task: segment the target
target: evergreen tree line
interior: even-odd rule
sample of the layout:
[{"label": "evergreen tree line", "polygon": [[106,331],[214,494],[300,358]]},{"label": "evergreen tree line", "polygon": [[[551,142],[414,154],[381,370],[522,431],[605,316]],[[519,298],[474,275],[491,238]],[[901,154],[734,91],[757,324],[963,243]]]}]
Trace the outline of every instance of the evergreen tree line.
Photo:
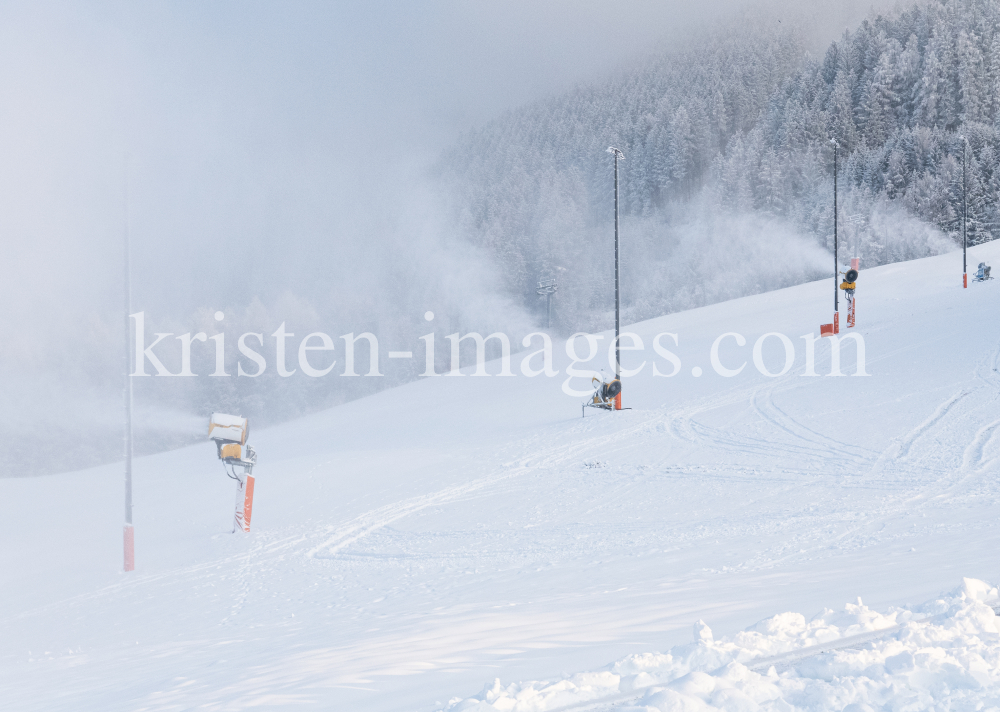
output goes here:
[{"label": "evergreen tree line", "polygon": [[621,187],[625,315],[637,319],[820,277],[830,272],[833,235],[833,144],[838,141],[842,257],[858,255],[865,267],[943,252],[961,242],[964,160],[970,245],[1000,235],[1000,176],[996,168],[1000,137],[1000,0],[930,0],[893,14],[870,18],[816,56],[808,54],[801,30],[765,17],[748,18],[681,51],[655,58],[601,86],[585,87],[507,114],[465,137],[441,162],[441,177],[449,182],[462,235],[493,253],[508,288],[530,306],[543,303],[533,294],[537,279],[555,277],[561,285],[552,307],[563,330],[608,326],[613,295],[611,267],[612,163],[604,149],[613,144],[625,151]]}]

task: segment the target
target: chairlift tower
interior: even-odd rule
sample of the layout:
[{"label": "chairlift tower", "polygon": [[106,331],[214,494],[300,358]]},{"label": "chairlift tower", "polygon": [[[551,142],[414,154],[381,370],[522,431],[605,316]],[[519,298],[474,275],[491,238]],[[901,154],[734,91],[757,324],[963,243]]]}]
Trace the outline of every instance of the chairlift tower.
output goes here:
[{"label": "chairlift tower", "polygon": [[554,278],[539,281],[536,291],[537,295],[546,297],[546,309],[547,317],[546,328],[551,329],[551,298],[553,294],[557,292],[558,287]]}]

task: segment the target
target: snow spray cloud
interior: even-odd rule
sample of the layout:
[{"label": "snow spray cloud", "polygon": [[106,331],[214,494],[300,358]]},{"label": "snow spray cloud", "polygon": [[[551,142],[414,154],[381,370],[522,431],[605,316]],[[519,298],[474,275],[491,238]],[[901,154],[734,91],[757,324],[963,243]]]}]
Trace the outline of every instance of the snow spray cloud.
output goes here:
[{"label": "snow spray cloud", "polygon": [[[434,309],[437,339],[456,332],[509,333],[513,346],[536,326],[534,318],[488,248],[475,243],[452,218],[470,206],[455,204],[428,177],[427,167],[461,133],[516,105],[604,77],[645,45],[691,34],[691,28],[731,14],[731,3],[640,2],[617,8],[609,25],[606,2],[435,3],[389,9],[372,3],[208,4],[71,3],[46,0],[0,6],[0,42],[7,70],[0,78],[0,117],[0,235],[2,262],[0,330],[13,335],[0,352],[0,476],[21,476],[84,467],[121,458],[122,242],[127,229],[132,244],[133,312],[146,311],[148,332],[206,333],[207,343],[192,342],[193,361],[223,326],[238,334],[261,331],[254,325],[286,323],[290,333],[309,334],[333,323],[352,325],[336,333],[375,333],[401,350],[424,334],[409,318],[419,308]],[[136,379],[136,407],[148,409],[150,432],[135,434],[138,454],[196,441],[202,414],[224,406],[243,411],[262,426],[420,377],[422,365],[406,370],[400,358],[384,378],[282,380],[273,367],[259,378]],[[593,323],[563,317],[562,334],[607,320],[600,313]],[[598,312],[607,306],[596,290],[579,298]],[[585,246],[579,268],[600,251]],[[838,15],[835,34],[856,18]],[[866,12],[869,3],[853,0],[846,4]],[[56,432],[62,447],[46,446]],[[596,283],[588,273],[580,292]]]}]

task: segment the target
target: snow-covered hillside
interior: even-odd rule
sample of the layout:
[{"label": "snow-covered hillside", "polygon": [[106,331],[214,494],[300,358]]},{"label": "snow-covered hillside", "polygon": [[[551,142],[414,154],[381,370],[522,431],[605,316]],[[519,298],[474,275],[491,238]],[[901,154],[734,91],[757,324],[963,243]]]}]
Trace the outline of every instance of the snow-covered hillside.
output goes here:
[{"label": "snow-covered hillside", "polygon": [[[817,342],[816,377],[805,376],[805,335],[831,318],[832,279],[648,320],[631,328],[645,340],[646,354],[625,353],[625,368],[637,368],[642,359],[670,372],[652,341],[661,332],[677,333],[681,371],[671,378],[653,376],[650,364],[625,383],[623,413],[588,412],[560,390],[565,378],[434,377],[251,435],[260,455],[251,535],[229,535],[233,483],[225,478],[211,443],[137,460],[135,480],[136,572],[121,574],[122,474],[120,465],[34,479],[0,480],[0,707],[13,710],[453,709],[551,710],[601,697],[587,709],[829,708],[864,702],[845,693],[910,681],[930,697],[1000,698],[1000,637],[992,619],[995,590],[965,578],[997,581],[1000,535],[1000,280],[960,288],[961,254],[951,254],[861,272],[857,331],[865,337],[867,377],[825,376],[830,370],[829,341]],[[766,332],[780,332],[792,339],[796,360],[787,375],[764,377],[753,364],[753,344]],[[776,661],[774,674],[751,661],[902,623],[878,640],[854,640],[856,649]],[[747,363],[737,377],[716,374],[709,359],[712,342],[727,331],[719,357],[728,369]],[[766,341],[761,357],[775,373],[784,349],[776,336]],[[970,262],[1000,262],[1000,244],[970,249]],[[855,345],[845,343],[841,370],[855,373]]]}]

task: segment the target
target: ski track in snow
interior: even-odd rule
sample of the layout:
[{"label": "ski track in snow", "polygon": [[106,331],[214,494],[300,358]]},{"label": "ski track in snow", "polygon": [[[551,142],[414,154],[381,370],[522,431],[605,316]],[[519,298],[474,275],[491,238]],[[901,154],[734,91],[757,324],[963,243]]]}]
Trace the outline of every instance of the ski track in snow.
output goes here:
[{"label": "ski track in snow", "polygon": [[[799,428],[786,424],[790,419],[775,408],[771,408],[771,414],[766,413],[757,405],[758,397],[762,389],[735,389],[723,397],[715,396],[668,416],[670,433],[689,442],[706,444],[733,453],[756,455],[770,455],[781,453],[793,456],[803,456],[821,458],[829,454],[830,450],[801,434],[807,428]],[[708,426],[698,422],[697,416],[728,406],[741,405],[752,402],[759,416],[765,422],[774,425],[792,437],[795,442],[780,441],[760,436],[742,436],[730,430]],[[764,400],[769,401],[770,397],[765,395]]]},{"label": "ski track in snow", "polygon": [[876,454],[862,447],[843,442],[824,435],[802,424],[783,411],[774,401],[774,393],[780,384],[776,384],[759,389],[753,396],[754,409],[764,422],[773,426],[805,444],[810,443],[819,447],[818,454],[824,457],[834,457],[859,465],[871,459]]},{"label": "ski track in snow", "polygon": [[1000,420],[996,420],[980,428],[976,433],[972,442],[968,445],[963,454],[962,469],[967,470],[975,470],[980,471],[986,469],[996,458],[986,458],[985,453],[988,445],[992,442],[996,435]]},{"label": "ski track in snow", "polygon": [[581,451],[597,449],[649,428],[645,421],[620,432],[596,438],[590,437],[583,446],[575,440],[569,444],[561,444],[540,450],[531,446],[537,441],[536,437],[529,438],[516,449],[531,455],[522,455],[521,461],[504,465],[497,472],[464,484],[445,488],[429,494],[395,502],[366,512],[346,523],[326,528],[324,541],[308,550],[305,556],[318,559],[330,559],[354,543],[391,524],[428,508],[458,502],[530,472],[563,464],[571,460],[579,460]]},{"label": "ski track in snow", "polygon": [[347,547],[380,529],[429,507],[452,503],[466,498],[471,494],[500,483],[525,472],[528,468],[520,467],[492,476],[483,478],[467,484],[443,489],[430,495],[421,496],[388,505],[366,512],[342,527],[335,528],[330,536],[325,541],[309,550],[307,556],[320,559],[331,558]]},{"label": "ski track in snow", "polygon": [[930,434],[948,415],[954,406],[969,395],[969,391],[963,389],[941,403],[929,417],[906,435],[900,443],[897,450],[892,456],[895,461],[905,461],[910,455],[910,451],[918,440]]},{"label": "ski track in snow", "polygon": [[[640,417],[640,422],[618,432],[596,437],[591,435],[584,440],[574,437],[570,443],[540,448],[534,447],[539,438],[533,436],[512,449],[522,451],[520,461],[504,465],[495,473],[461,485],[445,488],[428,495],[415,497],[386,505],[366,512],[347,523],[327,529],[326,540],[307,551],[307,556],[318,559],[331,558],[352,544],[393,523],[430,507],[454,503],[484,492],[508,481],[529,473],[578,461],[589,451],[601,451],[608,446],[649,430],[650,424],[662,420],[655,417]],[[577,430],[591,428],[590,424],[577,426]],[[584,435],[574,432],[573,436]]]}]

